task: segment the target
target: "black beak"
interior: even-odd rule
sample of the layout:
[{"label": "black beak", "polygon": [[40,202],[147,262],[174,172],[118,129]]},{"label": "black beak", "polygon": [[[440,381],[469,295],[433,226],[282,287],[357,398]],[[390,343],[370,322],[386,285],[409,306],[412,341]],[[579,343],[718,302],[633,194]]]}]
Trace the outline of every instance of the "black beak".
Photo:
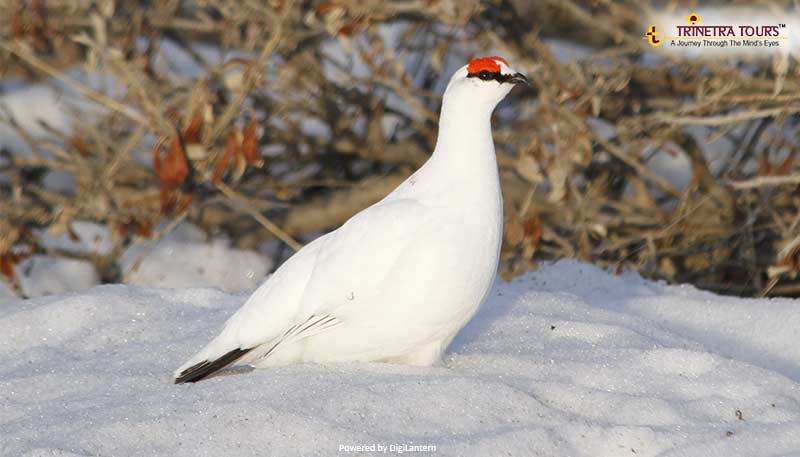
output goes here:
[{"label": "black beak", "polygon": [[530,82],[528,78],[524,75],[520,73],[515,73],[517,74],[512,75],[508,82],[516,84],[523,83],[530,85]]}]

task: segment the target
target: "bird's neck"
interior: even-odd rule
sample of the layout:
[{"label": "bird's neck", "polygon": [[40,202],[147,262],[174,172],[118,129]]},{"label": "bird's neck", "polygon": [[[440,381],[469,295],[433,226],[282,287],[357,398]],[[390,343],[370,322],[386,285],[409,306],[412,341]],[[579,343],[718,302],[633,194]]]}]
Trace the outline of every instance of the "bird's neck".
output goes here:
[{"label": "bird's neck", "polygon": [[438,138],[431,161],[433,166],[440,168],[439,173],[452,177],[456,180],[497,180],[497,166],[491,128],[491,114],[493,106],[471,105],[460,99],[450,100],[445,96],[440,117]]}]

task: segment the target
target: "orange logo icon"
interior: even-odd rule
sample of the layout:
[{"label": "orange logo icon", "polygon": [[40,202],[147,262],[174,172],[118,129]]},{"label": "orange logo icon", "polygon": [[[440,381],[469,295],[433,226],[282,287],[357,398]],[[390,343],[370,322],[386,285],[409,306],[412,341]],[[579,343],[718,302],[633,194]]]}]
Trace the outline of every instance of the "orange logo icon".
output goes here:
[{"label": "orange logo icon", "polygon": [[702,19],[699,14],[698,14],[694,12],[690,14],[684,19],[690,24],[695,25],[703,20]]}]

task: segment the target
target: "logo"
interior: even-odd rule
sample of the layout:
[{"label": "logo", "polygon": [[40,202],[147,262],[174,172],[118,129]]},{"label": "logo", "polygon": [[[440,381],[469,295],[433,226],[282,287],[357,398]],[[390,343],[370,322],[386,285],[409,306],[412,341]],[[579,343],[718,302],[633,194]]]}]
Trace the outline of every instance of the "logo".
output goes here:
[{"label": "logo", "polygon": [[730,53],[757,52],[762,49],[774,51],[793,47],[792,39],[788,32],[790,28],[800,26],[800,20],[788,24],[784,17],[779,15],[771,15],[750,9],[732,7],[715,9],[713,15],[708,11],[704,11],[705,18],[695,11],[691,11],[688,15],[679,14],[665,14],[655,15],[649,22],[642,38],[652,47],[662,46],[669,51],[678,50],[695,50]]},{"label": "logo", "polygon": [[655,25],[649,25],[648,30],[642,38],[643,40],[647,40],[651,46],[658,46],[662,44],[662,40],[658,38],[659,32],[657,32]]},{"label": "logo", "polygon": [[702,19],[697,13],[690,13],[685,19],[689,24],[694,25],[695,25],[703,20]]}]

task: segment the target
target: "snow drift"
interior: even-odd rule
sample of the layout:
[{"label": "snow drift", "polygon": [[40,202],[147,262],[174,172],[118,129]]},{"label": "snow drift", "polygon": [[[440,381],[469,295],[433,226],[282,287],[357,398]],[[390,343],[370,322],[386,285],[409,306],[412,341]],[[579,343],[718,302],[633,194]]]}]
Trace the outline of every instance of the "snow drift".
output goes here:
[{"label": "snow drift", "polygon": [[0,305],[0,431],[0,454],[33,456],[146,455],[196,456],[283,455],[371,455],[378,445],[413,455],[677,456],[798,455],[800,446],[800,305],[792,299],[754,300],[721,297],[689,287],[668,286],[643,280],[635,274],[616,276],[574,261],[563,261],[505,284],[498,284],[476,318],[461,332],[441,367],[423,368],[378,364],[324,366],[300,365],[266,370],[244,370],[191,385],[172,386],[171,371],[207,341],[246,297],[207,289],[160,290],[118,285]]}]

